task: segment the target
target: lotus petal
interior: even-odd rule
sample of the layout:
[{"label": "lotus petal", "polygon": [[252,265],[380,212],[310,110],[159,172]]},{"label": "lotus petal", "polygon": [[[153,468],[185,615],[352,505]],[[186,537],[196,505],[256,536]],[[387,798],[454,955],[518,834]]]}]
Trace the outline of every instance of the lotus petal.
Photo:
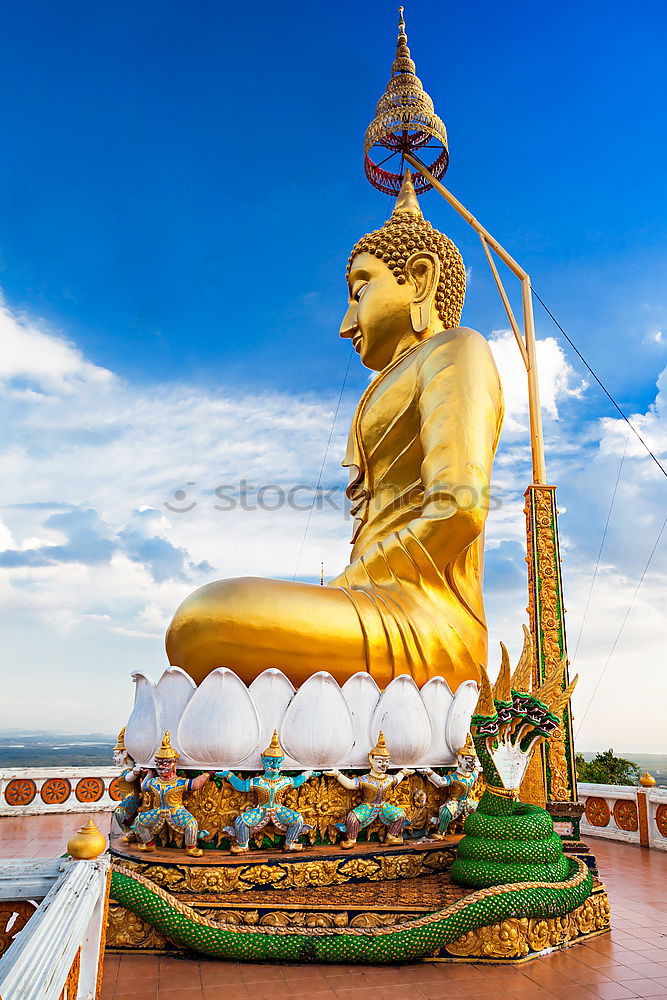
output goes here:
[{"label": "lotus petal", "polygon": [[445,737],[445,725],[454,697],[444,677],[437,676],[430,679],[421,689],[420,693],[430,720],[432,732],[432,739],[431,744],[426,753],[426,761],[429,766],[449,765],[457,762],[447,744]]},{"label": "lotus petal", "polygon": [[260,735],[260,721],[251,697],[245,685],[233,671],[223,667],[211,672],[196,690],[184,711],[178,730],[177,739],[182,750],[198,767],[235,767],[257,748]]},{"label": "lotus petal", "polygon": [[391,753],[393,765],[410,766],[422,764],[433,737],[428,713],[416,684],[410,675],[399,675],[391,681],[383,693],[373,715],[371,726],[371,734],[375,741],[381,729],[384,734],[387,747]]},{"label": "lotus petal", "polygon": [[339,685],[328,672],[321,671],[312,675],[299,689],[287,709],[282,726],[281,737],[283,748],[303,767],[323,769],[335,767],[350,753],[354,739],[353,721],[347,704]]},{"label": "lotus petal", "polygon": [[152,767],[155,753],[159,747],[166,727],[163,727],[161,704],[154,684],[150,678],[142,672],[137,671],[132,673],[132,679],[136,686],[134,706],[126,726],[125,737],[125,744],[129,753],[137,764]]},{"label": "lotus petal", "polygon": [[345,765],[352,767],[368,767],[368,752],[374,746],[377,733],[374,739],[371,734],[371,722],[380,697],[380,689],[370,674],[361,670],[348,679],[342,687],[342,692],[352,717],[354,738],[354,744],[352,749],[345,759]]},{"label": "lotus petal", "polygon": [[471,679],[462,683],[457,690],[450,708],[445,727],[445,740],[452,754],[456,756],[459,750],[464,744],[469,731],[471,718],[477,704],[479,693],[479,689],[477,683]]},{"label": "lotus petal", "polygon": [[[269,745],[274,729],[280,734],[286,710],[297,691],[283,672],[275,668],[270,668],[258,675],[249,686],[249,691],[260,720],[260,736],[258,746],[254,752],[243,761],[243,769],[261,770],[261,751]],[[287,755],[283,766],[287,769],[298,768],[299,764]]]},{"label": "lotus petal", "polygon": [[156,692],[159,702],[163,728],[171,732],[171,744],[182,756],[179,762],[180,766],[188,766],[189,762],[178,742],[178,729],[182,715],[191,698],[197,689],[194,681],[185,671],[178,667],[169,667],[162,675],[156,686]]}]

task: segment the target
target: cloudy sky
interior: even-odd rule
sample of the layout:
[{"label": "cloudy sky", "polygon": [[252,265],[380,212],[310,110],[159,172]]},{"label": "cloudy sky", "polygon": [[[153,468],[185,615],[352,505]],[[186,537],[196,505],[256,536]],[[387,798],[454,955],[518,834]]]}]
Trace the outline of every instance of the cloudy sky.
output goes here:
[{"label": "cloudy sky", "polygon": [[[174,608],[192,589],[214,578],[243,574],[318,580],[322,561],[330,578],[345,565],[350,546],[340,463],[349,422],[368,375],[354,356],[331,430],[351,348],[336,337],[345,304],[344,265],[354,240],[383,221],[392,206],[363,179],[362,138],[389,72],[395,33],[393,4],[258,5],[225,13],[214,3],[119,5],[104,10],[80,3],[29,2],[6,13],[3,34],[11,42],[0,65],[5,151],[0,169],[0,381],[1,391],[0,634],[2,726],[112,731],[124,722],[132,700],[131,670],[158,675],[165,665],[162,634]],[[565,4],[545,11],[523,3],[450,10],[415,1],[406,8],[411,49],[421,76],[449,130],[452,161],[447,184],[533,275],[534,285],[664,465],[667,454],[666,210],[664,205],[665,108],[661,93],[665,8],[653,2],[630,24],[620,3]],[[645,706],[666,704],[667,527],[637,588],[667,513],[667,482],[536,303],[549,480],[557,484],[570,657],[581,678],[574,702],[579,748],[665,752],[663,724]],[[421,199],[426,217],[458,242],[470,274],[464,321],[490,338],[505,387],[508,414],[494,474],[496,505],[489,518],[485,589],[494,669],[499,638],[517,652],[526,605],[523,492],[530,478],[525,379],[477,239],[434,193]],[[322,481],[329,499],[307,514],[326,451]],[[302,485],[293,502],[274,509],[278,497]]]}]

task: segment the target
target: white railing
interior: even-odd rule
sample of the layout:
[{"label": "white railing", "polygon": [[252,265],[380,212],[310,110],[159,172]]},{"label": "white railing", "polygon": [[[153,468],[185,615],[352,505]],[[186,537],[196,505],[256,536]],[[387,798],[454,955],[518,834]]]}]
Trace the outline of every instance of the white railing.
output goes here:
[{"label": "white railing", "polygon": [[8,768],[0,770],[0,816],[28,815],[70,812],[74,813],[111,811],[118,803],[116,788],[119,769],[111,765],[107,767]]},{"label": "white railing", "polygon": [[579,799],[585,804],[585,811],[581,823],[581,834],[622,841],[667,851],[667,788],[660,787],[648,788],[632,786],[593,784],[578,782]]},{"label": "white railing", "polygon": [[12,904],[29,900],[42,900],[0,960],[0,1000],[94,1000],[100,991],[105,938],[105,918],[109,876],[109,858],[104,856],[93,861],[50,859],[46,860],[0,861],[0,907],[4,915],[10,915]]}]

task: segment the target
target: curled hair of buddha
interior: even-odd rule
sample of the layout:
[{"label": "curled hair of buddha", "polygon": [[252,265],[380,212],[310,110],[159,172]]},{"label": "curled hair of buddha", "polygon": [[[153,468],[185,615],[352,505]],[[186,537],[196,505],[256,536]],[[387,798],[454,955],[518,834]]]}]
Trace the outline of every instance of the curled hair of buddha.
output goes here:
[{"label": "curled hair of buddha", "polygon": [[422,250],[433,253],[440,261],[440,275],[435,297],[436,310],[446,330],[459,326],[465,295],[466,279],[464,263],[460,253],[453,241],[437,230],[423,217],[411,180],[410,170],[406,170],[401,190],[391,217],[381,228],[366,235],[357,242],[350,255],[347,268],[348,274],[353,260],[359,254],[367,252],[382,260],[393,273],[398,283],[403,284],[407,280],[405,270],[407,261],[414,252]]}]

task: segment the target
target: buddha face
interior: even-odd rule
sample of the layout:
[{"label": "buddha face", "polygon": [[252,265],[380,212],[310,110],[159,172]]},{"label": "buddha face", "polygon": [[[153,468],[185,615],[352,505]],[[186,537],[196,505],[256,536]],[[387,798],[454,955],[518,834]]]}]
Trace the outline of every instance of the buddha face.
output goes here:
[{"label": "buddha face", "polygon": [[113,753],[114,764],[118,767],[123,767],[127,760],[127,752],[124,750],[114,750]]},{"label": "buddha face", "polygon": [[[362,252],[353,259],[348,276],[349,305],[340,330],[340,336],[351,340],[364,365],[372,370],[381,371],[396,357],[427,334],[435,313],[433,302],[439,274],[439,266],[435,257],[427,252],[414,253],[406,265],[405,281],[399,283],[393,273],[382,260],[367,252]],[[426,322],[415,324],[415,315],[424,315]]]}]

